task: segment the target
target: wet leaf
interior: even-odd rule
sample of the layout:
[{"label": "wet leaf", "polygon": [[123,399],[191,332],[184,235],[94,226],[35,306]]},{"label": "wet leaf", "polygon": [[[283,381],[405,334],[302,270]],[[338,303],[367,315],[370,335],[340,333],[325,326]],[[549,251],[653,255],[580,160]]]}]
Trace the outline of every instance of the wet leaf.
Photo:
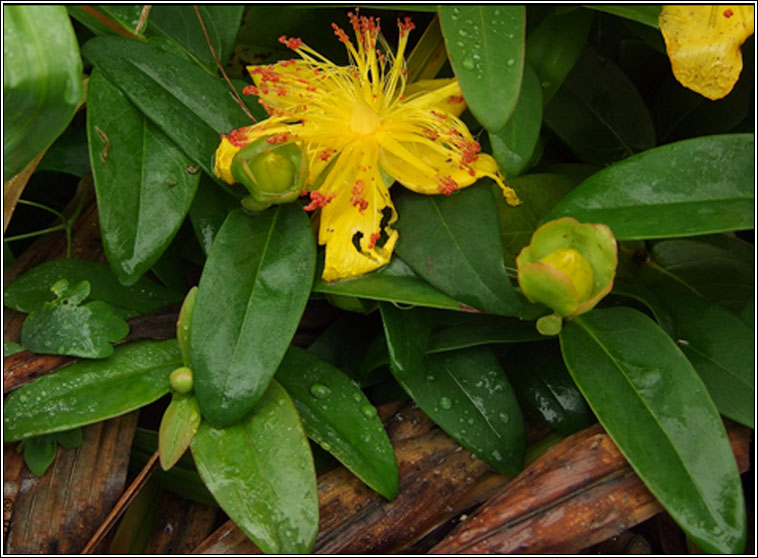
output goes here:
[{"label": "wet leaf", "polygon": [[159,430],[159,455],[161,467],[165,470],[171,469],[187,450],[200,425],[201,419],[200,409],[196,397],[174,394],[171,401],[162,418]]}]

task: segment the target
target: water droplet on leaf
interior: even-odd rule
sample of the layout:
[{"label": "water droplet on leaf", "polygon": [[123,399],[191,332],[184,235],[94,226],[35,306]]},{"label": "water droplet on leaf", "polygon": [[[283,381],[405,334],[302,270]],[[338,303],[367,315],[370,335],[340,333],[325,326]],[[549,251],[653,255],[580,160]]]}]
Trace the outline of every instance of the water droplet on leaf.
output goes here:
[{"label": "water droplet on leaf", "polygon": [[322,399],[328,397],[331,393],[331,389],[326,386],[322,384],[313,384],[310,389],[310,392],[313,397],[317,399]]},{"label": "water droplet on leaf", "polygon": [[447,410],[451,409],[452,407],[452,402],[449,398],[445,397],[442,397],[439,403],[441,408]]},{"label": "water droplet on leaf", "polygon": [[372,418],[376,416],[377,412],[376,408],[372,405],[364,405],[361,409],[362,414],[366,417],[368,418]]}]

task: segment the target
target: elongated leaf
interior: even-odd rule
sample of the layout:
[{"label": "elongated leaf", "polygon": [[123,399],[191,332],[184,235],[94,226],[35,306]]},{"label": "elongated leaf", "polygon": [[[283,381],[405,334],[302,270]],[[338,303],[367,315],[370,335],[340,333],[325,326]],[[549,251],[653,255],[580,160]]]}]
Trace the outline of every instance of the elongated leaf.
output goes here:
[{"label": "elongated leaf", "polygon": [[114,84],[119,87],[134,104],[193,160],[195,164],[213,176],[211,158],[219,142],[219,135],[251,123],[229,93],[228,86],[188,60],[157,47],[118,37],[99,37],[89,41],[83,48],[84,55]]},{"label": "elongated leaf", "polygon": [[430,355],[424,358],[423,343],[418,340],[420,331],[423,339],[423,327],[415,327],[419,322],[411,312],[399,310],[390,305],[380,304],[390,356],[392,373],[403,388],[430,418],[463,446],[501,472],[515,473],[521,469],[525,447],[525,441],[522,416],[512,389],[492,352],[484,346]]},{"label": "elongated leaf", "polygon": [[[353,313],[343,313],[319,335],[317,339],[308,347],[308,351],[312,353],[320,359],[330,364],[353,379],[360,380],[359,372],[361,361],[368,350],[376,334],[381,332],[381,324],[379,320],[371,320]],[[378,318],[378,314],[373,314]]]},{"label": "elongated leaf", "polygon": [[587,39],[593,19],[593,13],[588,10],[578,9],[567,11],[554,8],[527,37],[525,58],[536,72],[541,81],[543,106],[547,105],[560,88],[587,44]]},{"label": "elongated leaf", "polygon": [[203,174],[200,179],[199,185],[189,211],[189,214],[195,234],[206,256],[209,252],[211,245],[217,233],[230,211],[240,207],[239,201],[234,198],[221,188],[207,175]]},{"label": "elongated leaf", "polygon": [[67,5],[66,7],[70,16],[86,27],[96,35],[109,35],[116,34],[130,38],[138,39],[142,35],[136,36],[134,32],[142,12],[143,5],[114,5],[81,5],[77,6]]},{"label": "elongated leaf", "polygon": [[3,110],[3,181],[7,180],[20,172],[61,134],[68,125],[82,99],[82,65],[77,41],[69,18],[64,7],[45,5],[3,5]]},{"label": "elongated leaf", "polygon": [[656,6],[650,5],[645,6],[637,5],[586,5],[587,8],[605,12],[641,23],[653,28],[658,29],[658,19],[661,9],[660,5]]},{"label": "elongated leaf", "polygon": [[365,483],[388,499],[393,499],[397,493],[398,475],[397,464],[392,446],[374,407],[368,400],[356,384],[340,371],[309,352],[292,346],[287,352],[276,374],[276,378],[282,385],[293,400],[308,436],[333,455]]},{"label": "elongated leaf", "polygon": [[177,342],[182,355],[183,364],[188,367],[191,363],[191,332],[192,320],[197,294],[197,288],[196,286],[189,290],[182,305],[177,322]]},{"label": "elongated leaf", "polygon": [[[148,33],[164,36],[176,42],[207,68],[216,74],[216,64],[195,10],[189,5],[158,5],[152,7],[149,16]],[[199,5],[197,7],[214,49],[222,64],[226,64],[232,52],[242,17],[244,6],[222,5]]]},{"label": "elongated leaf", "polygon": [[354,296],[376,300],[382,300],[414,305],[457,310],[464,306],[432,286],[421,278],[400,258],[396,255],[388,265],[375,272],[353,279],[329,283],[322,281],[320,272],[316,274],[316,279],[312,291],[320,293]]},{"label": "elongated leaf", "polygon": [[560,335],[562,351],[569,371],[598,418],[645,484],[689,536],[704,550],[717,553],[739,553],[744,549],[746,524],[742,488],[735,461],[722,423],[705,387],[687,360],[668,336],[643,314],[628,308],[620,307],[593,311],[566,323]]},{"label": "elongated leaf", "polygon": [[169,305],[181,302],[183,296],[143,277],[130,287],[122,285],[107,265],[79,259],[61,259],[43,263],[24,273],[6,287],[4,294],[4,305],[18,311],[28,313],[42,308],[43,304],[56,298],[49,286],[61,279],[66,279],[72,286],[86,280],[91,284],[90,299],[104,301],[115,309],[124,319],[149,313]]},{"label": "elongated leaf", "polygon": [[395,252],[420,276],[449,296],[480,310],[508,316],[517,315],[522,308],[506,272],[502,244],[498,230],[498,221],[490,181],[486,180],[450,196],[422,196],[408,193],[397,197],[396,204],[400,217],[397,223],[400,236]]},{"label": "elongated leaf", "polygon": [[192,451],[199,473],[206,485],[227,514],[264,552],[277,554],[306,553],[310,551],[314,543],[318,527],[318,503],[313,461],[306,437],[294,406],[282,387],[275,380],[270,385],[253,410],[240,424],[218,430],[203,422],[191,445]]},{"label": "elongated leaf", "polygon": [[121,282],[130,285],[154,265],[177,232],[186,215],[198,184],[199,174],[188,170],[193,162],[167,137],[141,114],[115,85],[96,70],[90,77],[88,93],[88,128],[90,156],[97,197],[103,243],[112,268]]},{"label": "elongated leaf", "polygon": [[582,161],[605,164],[653,147],[655,143],[655,132],[651,117],[642,98],[629,78],[609,59],[601,57],[588,46],[577,61],[571,72],[544,112],[544,121]]},{"label": "elongated leaf", "polygon": [[200,425],[201,420],[200,409],[195,396],[189,396],[174,394],[171,401],[162,418],[159,430],[159,452],[161,467],[165,470],[171,469],[187,450]]},{"label": "elongated leaf", "polygon": [[13,391],[5,400],[4,413],[4,434],[6,442],[52,432],[56,432],[100,421],[129,412],[154,401],[169,391],[169,375],[181,362],[180,352],[174,340],[160,342],[148,341],[135,342],[118,347],[110,358],[97,361],[78,361],[54,373],[46,375]]},{"label": "elongated leaf", "polygon": [[489,134],[494,156],[501,170],[506,177],[515,177],[521,174],[528,168],[539,137],[542,121],[542,101],[540,80],[530,65],[526,64],[524,68],[524,72],[518,104],[504,128],[495,134]]},{"label": "elongated leaf", "polygon": [[543,222],[563,216],[569,215],[582,222],[603,223],[609,226],[618,240],[660,238],[701,234],[751,228],[754,220],[753,134],[736,134],[697,138],[659,147],[626,159],[599,172],[587,179],[556,205]]},{"label": "elongated leaf", "polygon": [[224,427],[239,421],[253,406],[266,389],[291,341],[309,296],[315,265],[315,242],[308,218],[298,205],[291,204],[277,206],[252,216],[238,210],[232,211],[216,237],[201,277],[192,320],[191,343],[191,356],[196,392],[204,417],[215,426]]},{"label": "elongated leaf", "polygon": [[524,57],[525,10],[523,6],[471,5],[441,5],[438,9],[440,22],[451,63],[469,108],[478,121],[490,132],[496,132],[503,128],[515,108],[521,86]]}]

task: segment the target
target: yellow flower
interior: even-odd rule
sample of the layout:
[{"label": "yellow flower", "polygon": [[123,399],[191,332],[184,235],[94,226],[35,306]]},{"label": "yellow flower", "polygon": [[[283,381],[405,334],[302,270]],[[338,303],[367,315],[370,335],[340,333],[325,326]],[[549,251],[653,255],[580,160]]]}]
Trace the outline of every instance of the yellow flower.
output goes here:
[{"label": "yellow flower", "polygon": [[659,24],[676,79],[684,86],[712,100],[720,99],[730,93],[742,70],[741,44],[754,32],[754,5],[673,5],[663,7],[659,17]]},{"label": "yellow flower", "polygon": [[483,153],[464,123],[457,116],[465,106],[458,81],[446,79],[414,85],[414,91],[406,88],[404,54],[409,32],[415,27],[409,18],[398,22],[400,34],[397,52],[394,57],[380,32],[379,19],[348,13],[356,38],[355,45],[341,28],[332,23],[336,35],[348,50],[350,66],[337,66],[298,39],[281,37],[280,41],[296,52],[302,59],[281,61],[273,65],[248,67],[255,84],[245,92],[256,94],[270,118],[223,136],[215,157],[215,174],[230,184],[235,182],[230,171],[232,159],[239,149],[264,136],[272,144],[294,140],[305,152],[309,167],[305,185],[311,199],[305,210],[321,209],[319,243],[327,245],[323,279],[329,281],[362,275],[388,263],[399,234],[390,227],[398,219],[387,188],[392,179],[421,194],[447,194],[474,183],[479,177],[488,176],[499,184],[510,204],[519,203],[515,193],[505,185],[493,158]]}]

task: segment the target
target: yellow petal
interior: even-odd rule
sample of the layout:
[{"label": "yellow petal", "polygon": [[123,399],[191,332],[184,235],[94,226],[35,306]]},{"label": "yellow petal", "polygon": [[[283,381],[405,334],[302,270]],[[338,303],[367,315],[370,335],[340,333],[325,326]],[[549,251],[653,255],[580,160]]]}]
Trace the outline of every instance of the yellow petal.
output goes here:
[{"label": "yellow petal", "polygon": [[378,147],[374,142],[368,141],[354,144],[341,153],[338,160],[329,173],[319,193],[329,200],[322,208],[318,243],[326,245],[325,265],[322,277],[326,282],[358,276],[374,270],[389,262],[399,234],[389,226],[396,221],[397,216],[386,186],[377,167]]},{"label": "yellow petal", "polygon": [[428,108],[434,108],[445,111],[456,116],[460,116],[466,110],[466,104],[461,91],[460,86],[456,78],[445,78],[441,79],[436,79],[420,80],[412,83],[406,86],[404,94],[406,98],[410,97],[418,93],[426,93],[436,91],[446,86],[444,96],[441,100],[437,100]]},{"label": "yellow petal", "polygon": [[684,86],[712,100],[720,99],[730,93],[742,70],[741,44],[754,32],[754,6],[738,5],[674,5],[663,7],[659,19],[659,24],[676,79]]},{"label": "yellow petal", "polygon": [[223,136],[215,154],[214,172],[220,179],[229,184],[234,184],[236,181],[232,175],[231,168],[232,159],[241,148],[233,145],[226,136]]}]

